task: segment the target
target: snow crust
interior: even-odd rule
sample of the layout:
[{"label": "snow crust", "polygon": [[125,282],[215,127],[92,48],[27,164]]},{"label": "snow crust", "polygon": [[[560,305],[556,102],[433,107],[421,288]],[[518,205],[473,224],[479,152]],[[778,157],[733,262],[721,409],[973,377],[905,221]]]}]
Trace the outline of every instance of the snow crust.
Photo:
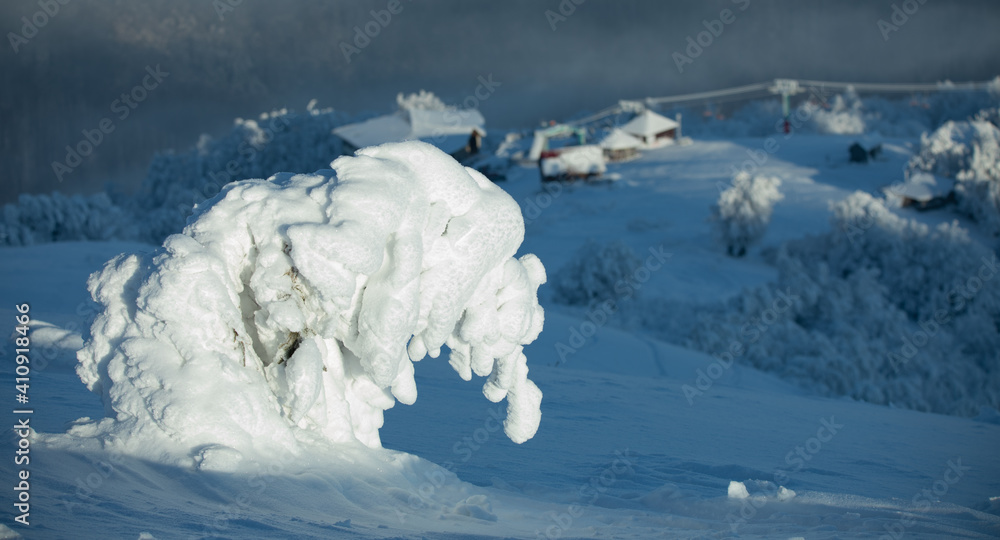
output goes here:
[{"label": "snow crust", "polygon": [[88,281],[92,297],[103,307],[79,356],[79,378],[102,398],[108,418],[75,426],[70,435],[97,437],[134,454],[183,453],[204,469],[234,469],[246,457],[298,451],[302,445],[359,442],[378,448],[383,411],[398,401],[411,405],[417,398],[413,363],[450,347],[450,365],[464,378],[488,376],[482,392],[492,402],[508,399],[504,432],[518,444],[534,436],[539,423],[541,392],[528,378],[523,346],[536,339],[544,320],[536,289],[546,278],[543,264],[532,254],[514,258],[525,231],[518,204],[484,177],[426,143],[408,142],[363,149],[332,162],[332,170],[233,183],[197,211],[182,234],[171,235],[154,254],[120,255]]}]

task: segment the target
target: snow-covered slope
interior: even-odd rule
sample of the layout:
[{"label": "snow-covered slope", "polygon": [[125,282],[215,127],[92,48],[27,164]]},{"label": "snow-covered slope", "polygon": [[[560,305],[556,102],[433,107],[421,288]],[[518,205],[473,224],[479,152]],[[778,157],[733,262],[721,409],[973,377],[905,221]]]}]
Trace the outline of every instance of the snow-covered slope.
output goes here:
[{"label": "snow-covered slope", "polygon": [[[699,538],[739,536],[745,538],[889,538],[993,537],[1000,533],[1000,465],[994,457],[1000,441],[1000,426],[959,418],[809,396],[769,376],[736,365],[689,404],[682,386],[695,384],[709,357],[605,327],[560,368],[542,365],[556,360],[555,345],[580,320],[555,314],[539,340],[525,351],[534,360],[533,376],[545,394],[542,426],[534,439],[516,446],[503,436],[496,419],[503,409],[483,401],[479,389],[456,379],[450,367],[436,361],[416,364],[416,380],[423,393],[413,406],[389,409],[381,437],[388,450],[360,449],[265,462],[245,474],[206,472],[92,450],[32,446],[32,526],[16,529],[27,538],[139,538],[144,531],[156,538],[474,538],[479,537],[550,538]],[[87,309],[77,310],[87,271],[97,269],[106,255],[142,246],[121,244],[71,243],[12,249],[0,269],[6,277],[15,274],[9,260],[36,270],[0,281],[4,299],[36,298],[35,316],[65,325],[87,318]],[[100,401],[83,386],[64,362],[79,343],[67,342],[32,379],[33,427],[54,433],[81,415],[101,415]],[[727,492],[731,481],[744,483],[749,499],[729,499]],[[792,499],[778,500],[778,484],[796,493]],[[11,464],[5,459],[1,474],[13,483]],[[0,384],[12,385],[12,374],[5,369]],[[52,286],[60,287],[61,295],[44,296]],[[9,306],[0,316],[13,318]]]},{"label": "snow-covered slope", "polygon": [[[32,446],[31,527],[15,526],[26,538],[197,538],[472,538],[477,537],[558,538],[886,538],[996,537],[1000,531],[1000,463],[994,457],[1000,442],[996,411],[973,420],[822,396],[739,361],[727,363],[722,350],[678,339],[672,345],[655,338],[687,335],[652,331],[642,313],[681,314],[685,320],[656,319],[668,325],[709,327],[698,307],[742,299],[746,290],[780,278],[767,253],[783,241],[830,232],[830,202],[844,200],[857,189],[871,193],[899,179],[918,142],[912,139],[886,139],[883,158],[865,165],[847,164],[847,136],[794,135],[769,152],[766,139],[712,140],[648,151],[638,160],[608,167],[616,182],[539,186],[537,169],[515,168],[504,187],[520,205],[527,223],[522,252],[537,253],[551,273],[565,267],[589,238],[599,245],[620,240],[643,266],[627,280],[613,310],[556,304],[549,286],[539,290],[546,313],[546,329],[524,352],[531,359],[532,377],[544,394],[541,424],[535,438],[517,446],[502,435],[503,408],[483,400],[479,387],[462,383],[443,362],[423,361],[414,365],[419,397],[413,405],[388,409],[380,436],[385,450],[348,445],[334,453],[307,452],[250,463],[240,472],[203,471],[151,456],[141,459],[88,445],[50,444],[51,436],[39,436]],[[70,242],[6,249],[0,266],[1,316],[13,327],[15,302],[32,304],[34,346],[47,361],[35,365],[31,382],[32,426],[41,433],[59,433],[79,417],[100,418],[106,410],[73,373],[83,328],[89,327],[98,309],[86,299],[86,276],[121,251],[153,251],[143,244]],[[734,168],[782,179],[781,194],[762,242],[741,259],[729,258],[712,237],[709,208],[732,177]],[[982,242],[974,224],[948,210],[923,214],[895,208],[897,214],[932,225],[956,218]],[[15,466],[6,458],[0,476],[13,486]],[[14,372],[0,372],[0,387],[13,388]],[[8,432],[6,447],[13,448],[15,434]],[[10,506],[4,524],[14,524]],[[2,421],[15,422],[6,409]],[[11,361],[12,345],[2,351]]]}]

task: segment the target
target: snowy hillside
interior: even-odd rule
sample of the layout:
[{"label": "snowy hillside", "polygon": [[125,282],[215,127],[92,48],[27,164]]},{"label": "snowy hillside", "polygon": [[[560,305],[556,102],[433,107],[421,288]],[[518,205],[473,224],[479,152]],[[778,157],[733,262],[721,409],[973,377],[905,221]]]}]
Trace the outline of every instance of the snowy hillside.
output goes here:
[{"label": "snowy hillside", "polygon": [[[418,142],[372,148],[334,162],[331,170],[232,184],[193,202],[210,179],[203,172],[261,126],[244,125],[210,152],[166,156],[156,162],[190,181],[175,188],[163,171],[137,199],[31,200],[5,210],[7,241],[0,267],[1,314],[12,340],[4,349],[0,386],[15,388],[18,305],[30,304],[30,414],[3,412],[8,426],[30,417],[31,434],[8,431],[6,448],[30,441],[30,527],[14,520],[29,511],[8,504],[0,536],[35,538],[994,538],[1000,532],[1000,290],[995,213],[997,118],[987,111],[968,122],[939,111],[964,111],[968,103],[941,102],[906,117],[899,107],[847,96],[789,134],[747,128],[774,113],[761,104],[729,120],[735,134],[692,122],[693,143],[644,149],[638,159],[611,164],[596,182],[541,182],[538,167],[511,165],[505,181],[495,183]],[[922,172],[961,187],[947,204],[925,210],[905,200],[905,183]],[[143,233],[129,235],[86,219],[71,220],[73,234],[56,225],[61,215],[118,216],[151,215]],[[183,235],[159,238],[183,216],[180,201],[198,205]],[[856,140],[882,150],[866,163],[850,163],[848,149]],[[280,139],[260,147],[254,170],[276,163]],[[22,468],[5,458],[0,474],[13,487]],[[512,134],[500,151],[512,153],[528,142]]]}]

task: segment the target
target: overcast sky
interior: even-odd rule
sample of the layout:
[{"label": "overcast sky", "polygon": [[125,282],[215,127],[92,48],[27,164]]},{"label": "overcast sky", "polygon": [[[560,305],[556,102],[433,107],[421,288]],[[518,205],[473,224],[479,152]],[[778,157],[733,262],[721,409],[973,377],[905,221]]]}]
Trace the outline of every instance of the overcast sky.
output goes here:
[{"label": "overcast sky", "polygon": [[[474,93],[481,77],[500,83],[480,106],[490,127],[521,127],[601,108],[617,100],[704,90],[786,77],[847,81],[916,82],[986,80],[1000,73],[1000,1],[978,1],[798,0],[631,1],[569,0],[482,1],[384,0],[357,2],[297,0],[74,0],[50,17],[41,15],[38,0],[4,0],[0,6],[0,26],[8,37],[0,61],[4,76],[0,86],[0,168],[5,172],[0,200],[9,201],[20,192],[93,192],[110,179],[127,185],[138,180],[155,149],[191,147],[200,133],[222,134],[236,116],[249,116],[276,107],[303,109],[310,98],[341,110],[389,112],[397,93],[428,89],[457,104]],[[146,66],[158,66],[170,75],[103,141],[93,157],[58,184],[50,164],[106,115],[117,97],[143,80]],[[674,53],[687,55],[688,37],[696,40],[707,22],[719,35],[680,71]],[[893,21],[893,6],[919,9]],[[33,34],[21,18],[47,21]],[[731,11],[730,22],[715,24],[725,8]],[[355,40],[359,30],[376,36]],[[238,3],[231,11],[217,8]]]}]

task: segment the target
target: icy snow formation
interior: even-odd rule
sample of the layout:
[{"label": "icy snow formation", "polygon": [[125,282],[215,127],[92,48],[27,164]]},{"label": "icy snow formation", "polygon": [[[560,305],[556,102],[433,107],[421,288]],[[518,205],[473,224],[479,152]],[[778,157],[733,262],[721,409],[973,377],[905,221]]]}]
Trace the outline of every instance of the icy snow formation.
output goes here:
[{"label": "icy snow formation", "polygon": [[417,397],[412,362],[450,347],[450,363],[463,379],[488,375],[483,394],[494,403],[507,398],[506,434],[518,444],[532,437],[539,425],[541,392],[528,378],[523,346],[535,340],[543,326],[543,311],[537,301],[537,287],[546,280],[543,264],[532,254],[513,259],[525,232],[517,203],[487,179],[426,143],[408,142],[367,148],[335,160],[330,170],[233,183],[198,211],[182,234],[171,235],[152,255],[121,255],[90,278],[91,295],[104,307],[79,358],[78,373],[87,386],[102,397],[109,418],[73,428],[70,434],[122,441],[174,440],[202,467],[228,468],[245,456],[295,450],[303,443],[358,441],[377,448],[383,412],[397,400],[411,405]]}]

